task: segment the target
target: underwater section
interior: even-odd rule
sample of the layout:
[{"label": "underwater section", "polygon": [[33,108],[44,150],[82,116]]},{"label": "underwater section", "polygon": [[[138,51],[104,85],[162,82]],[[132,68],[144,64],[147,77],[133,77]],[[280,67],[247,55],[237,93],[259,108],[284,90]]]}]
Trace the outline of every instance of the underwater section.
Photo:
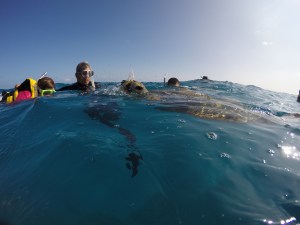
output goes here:
[{"label": "underwater section", "polygon": [[296,102],[297,96],[269,91],[253,86],[246,86],[228,82],[192,80],[181,83],[187,89],[183,91],[163,87],[163,83],[144,83],[150,93],[145,96],[128,95],[120,92],[117,83],[104,83],[101,89],[89,94],[83,94],[76,92],[57,92],[53,97],[42,97],[10,105],[0,104],[0,225],[46,225],[50,224],[69,225],[99,224],[116,225],[177,225],[222,224],[234,225],[293,224],[300,224],[300,104]]}]

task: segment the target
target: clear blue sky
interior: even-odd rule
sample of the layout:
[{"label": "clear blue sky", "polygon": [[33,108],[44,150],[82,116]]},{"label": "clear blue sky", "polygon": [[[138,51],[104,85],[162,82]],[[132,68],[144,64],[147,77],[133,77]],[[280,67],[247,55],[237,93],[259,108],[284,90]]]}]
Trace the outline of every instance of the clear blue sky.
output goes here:
[{"label": "clear blue sky", "polygon": [[162,81],[165,72],[182,80],[196,79],[206,75],[215,80],[228,81],[244,84],[249,84],[272,90],[296,94],[300,88],[300,0],[294,0],[143,0],[80,0],[65,1],[61,0],[1,0],[0,15],[0,51],[1,73],[0,88],[9,88],[29,77],[38,78],[45,70],[57,82],[70,83],[75,82],[75,66],[81,61],[88,61],[96,72],[96,81],[120,81],[126,78],[132,66],[137,80],[144,81]]}]

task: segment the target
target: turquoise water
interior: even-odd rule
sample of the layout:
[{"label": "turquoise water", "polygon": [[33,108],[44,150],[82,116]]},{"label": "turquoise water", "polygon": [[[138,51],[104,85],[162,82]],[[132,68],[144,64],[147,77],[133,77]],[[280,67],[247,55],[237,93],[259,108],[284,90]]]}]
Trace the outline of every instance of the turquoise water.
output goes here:
[{"label": "turquoise water", "polygon": [[[300,113],[300,103],[295,102],[297,96],[269,91],[253,86],[247,86],[226,82],[203,82],[195,80],[182,83],[192,91],[208,94],[212,101],[217,98],[223,105],[222,110],[239,109],[236,113],[248,118],[247,122],[238,122],[200,118],[184,111],[185,104],[202,105],[201,101],[170,95],[159,101],[155,101],[122,94],[118,90],[118,83],[104,83],[102,88],[94,93],[83,95],[76,92],[57,93],[52,97],[44,97],[19,103],[14,105],[0,105],[0,224],[13,225],[64,224],[143,225],[256,224],[300,224],[300,120],[295,113]],[[151,90],[159,93],[163,88],[161,83],[144,83]]]}]

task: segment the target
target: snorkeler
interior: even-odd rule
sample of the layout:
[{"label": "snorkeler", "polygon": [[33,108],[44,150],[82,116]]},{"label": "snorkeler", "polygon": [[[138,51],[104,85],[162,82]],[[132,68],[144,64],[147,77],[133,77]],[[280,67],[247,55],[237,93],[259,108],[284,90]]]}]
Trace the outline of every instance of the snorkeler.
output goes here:
[{"label": "snorkeler", "polygon": [[3,95],[1,102],[11,103],[15,102],[19,102],[23,100],[35,98],[39,96],[51,95],[56,92],[55,91],[55,85],[53,79],[49,77],[45,77],[43,76],[47,73],[44,73],[41,78],[37,81],[31,78],[27,78],[25,81],[20,84],[15,85],[14,91],[9,92],[3,91],[2,93],[2,97]]},{"label": "snorkeler", "polygon": [[180,86],[180,83],[178,79],[174,77],[173,77],[169,79],[167,83],[167,86],[172,87],[170,86],[175,86],[176,87]]},{"label": "snorkeler", "polygon": [[43,77],[39,79],[37,83],[38,91],[38,95],[41,96],[47,96],[51,95],[56,92],[55,89],[55,84],[52,78],[48,77]]},{"label": "snorkeler", "polygon": [[98,88],[100,88],[100,83],[96,82],[94,82],[93,78],[94,72],[88,62],[81,62],[77,65],[75,74],[77,81],[77,82],[71,85],[60,88],[58,91],[73,90],[78,90],[86,92],[89,91],[93,91]]}]

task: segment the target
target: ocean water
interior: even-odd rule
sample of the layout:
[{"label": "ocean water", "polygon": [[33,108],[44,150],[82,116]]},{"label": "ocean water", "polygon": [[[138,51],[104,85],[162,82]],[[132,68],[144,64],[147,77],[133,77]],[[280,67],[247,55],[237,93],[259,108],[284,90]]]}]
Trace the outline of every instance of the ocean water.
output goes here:
[{"label": "ocean water", "polygon": [[[89,94],[83,94],[76,92],[60,92],[51,97],[43,97],[11,105],[0,104],[0,225],[7,225],[97,225],[155,225],[244,224],[300,224],[300,117],[300,103],[296,102],[296,95],[268,91],[252,85],[248,86],[227,82],[193,80],[181,83],[188,89],[196,93],[203,93],[209,95],[209,99],[194,98],[163,87],[162,83],[144,83],[147,87],[162,98],[158,100],[125,95],[119,91],[117,83],[104,83],[101,89]],[[219,118],[209,119],[209,115],[227,114],[226,119]]]}]

